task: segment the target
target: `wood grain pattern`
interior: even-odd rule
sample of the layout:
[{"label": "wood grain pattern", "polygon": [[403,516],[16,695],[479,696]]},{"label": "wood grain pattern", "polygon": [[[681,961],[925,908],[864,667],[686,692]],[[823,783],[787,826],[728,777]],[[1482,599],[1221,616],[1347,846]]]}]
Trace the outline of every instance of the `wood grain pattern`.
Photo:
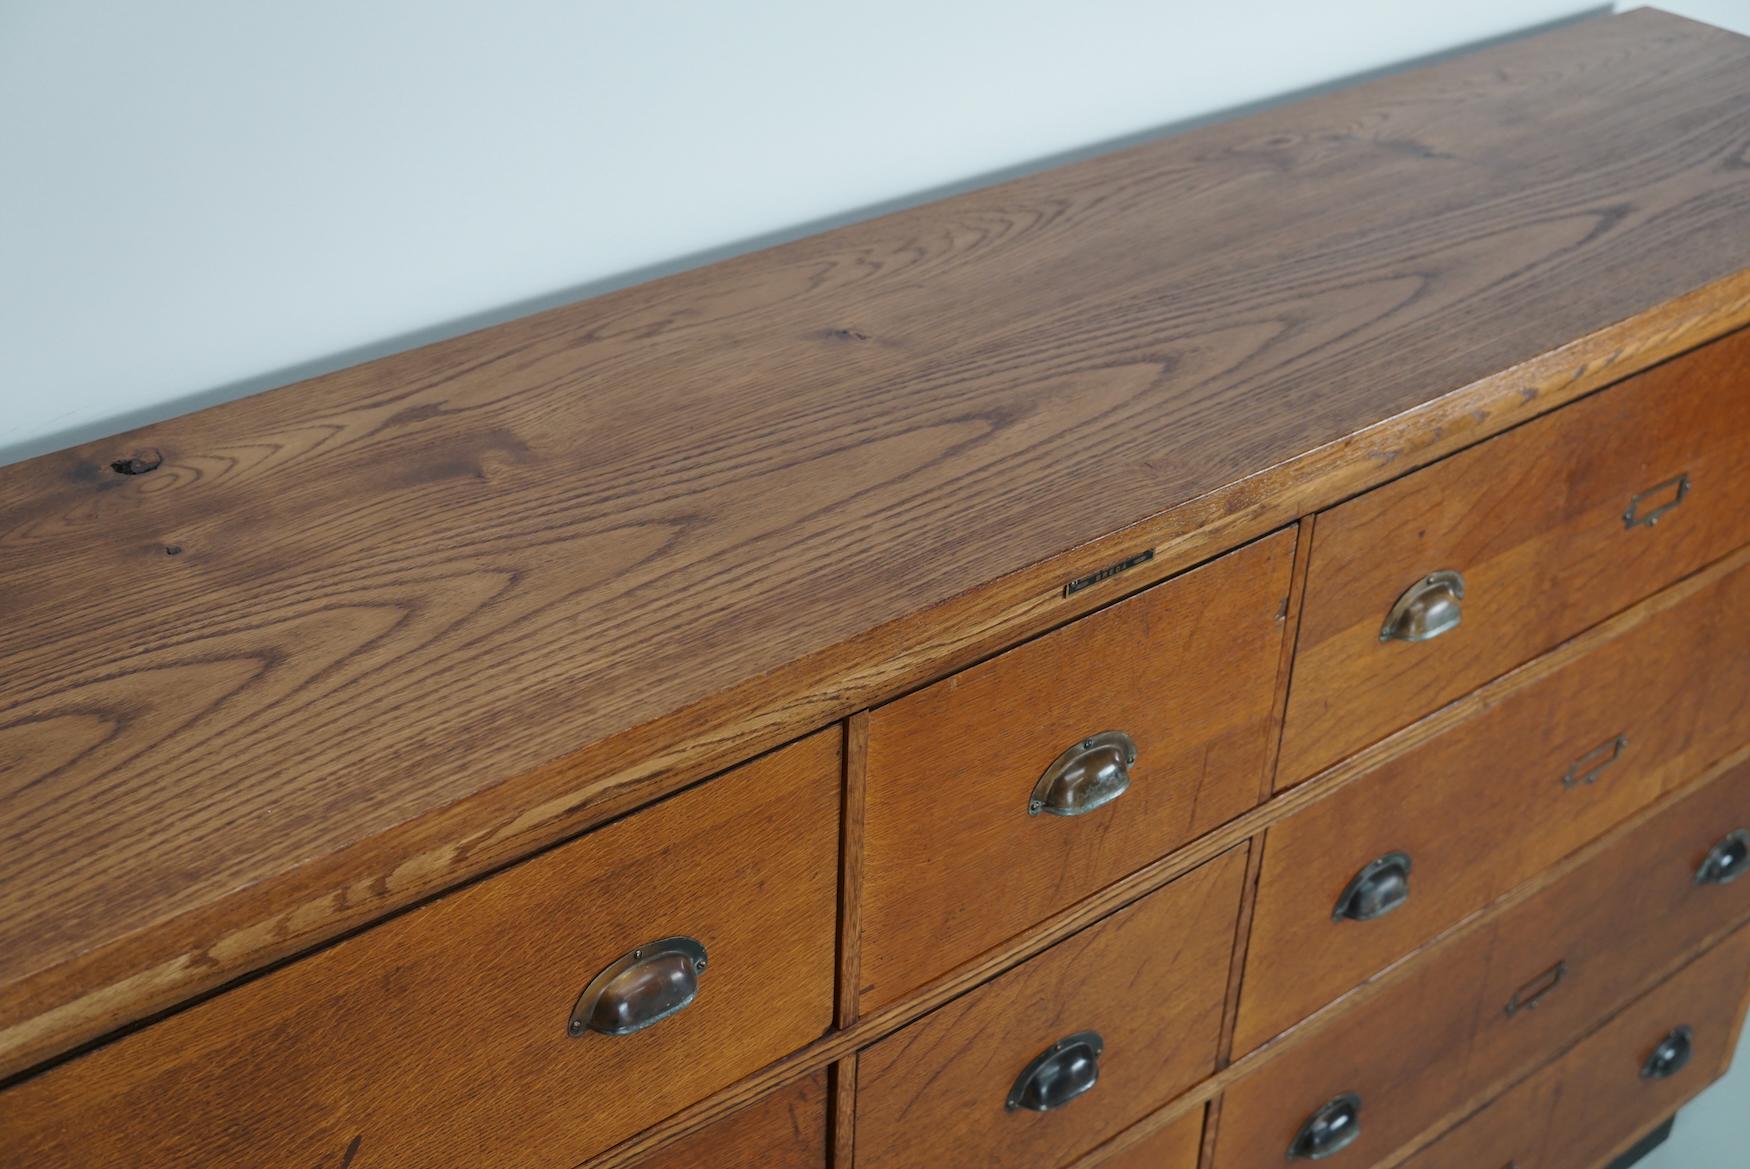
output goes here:
[{"label": "wood grain pattern", "polygon": [[869,715],[862,711],[846,720],[843,813],[840,840],[840,918],[835,1020],[840,1028],[850,1025],[857,1018],[862,946],[861,910],[865,851],[865,819],[869,733]]},{"label": "wood grain pattern", "polygon": [[[323,1165],[352,1149],[359,1167],[507,1163],[567,1169],[824,1034],[832,1023],[840,737],[835,729],[821,734],[286,967],[0,1092],[0,1165],[12,1167]],[[695,1003],[671,1018],[632,1035],[569,1037],[567,1021],[582,989],[597,972],[638,945],[676,934],[696,937],[710,954]]]},{"label": "wood grain pattern", "polygon": [[1270,719],[1272,730],[1269,743],[1269,759],[1259,795],[1260,800],[1266,799],[1275,789],[1280,760],[1282,735],[1293,672],[1293,667],[1317,518],[1317,512],[1306,516],[1297,523],[1293,565],[1290,571],[1289,593],[1283,609],[1284,627],[1275,696]]},{"label": "wood grain pattern", "polygon": [[[1229,853],[864,1051],[860,1056],[856,1146],[859,1169],[932,1169],[945,1164],[1014,1168],[1063,1163],[1099,1144],[1214,1070],[1227,970],[1245,865],[1244,849]],[[1005,1111],[1004,1100],[1019,1074],[1037,1054],[1070,1033],[1095,1030],[1105,1039],[1097,1085],[1065,1107],[1049,1112]]]},{"label": "wood grain pattern", "polygon": [[832,1169],[853,1169],[855,1153],[855,1115],[857,1084],[857,1056],[852,1054],[831,1065],[833,1107],[832,1128]]},{"label": "wood grain pattern", "polygon": [[[826,1072],[818,1072],[770,1094],[751,1105],[638,1163],[638,1169],[827,1169],[827,1107]],[[361,1162],[359,1169],[371,1169]]]},{"label": "wood grain pattern", "polygon": [[1097,1155],[1086,1162],[1088,1169],[1098,1166],[1102,1169],[1198,1169],[1204,1124],[1203,1110],[1193,1110],[1140,1140],[1108,1155]]},{"label": "wood grain pattern", "polygon": [[[1236,1035],[1237,1050],[1249,1050],[1454,924],[1750,740],[1750,565],[1734,558],[1682,597],[1553,671],[1528,673],[1525,686],[1498,686],[1472,716],[1394,755],[1340,792],[1269,828]],[[1413,861],[1408,901],[1374,922],[1331,921],[1332,907],[1353,876],[1369,861],[1390,851],[1404,851]],[[1627,743],[1590,783],[1563,784],[1578,759],[1606,765],[1618,736]]]},{"label": "wood grain pattern", "polygon": [[1225,1067],[1232,1063],[1235,1050],[1235,1039],[1244,973],[1246,969],[1253,931],[1266,838],[1254,838],[1250,843],[1233,951],[1229,966],[1229,979],[1225,997],[1217,1066]]},{"label": "wood grain pattern", "polygon": [[[1302,778],[1750,540],[1750,375],[1750,330],[1745,330],[1321,515],[1309,575],[1278,783]],[[1401,592],[1431,571],[1456,568],[1466,580],[1462,625],[1423,644],[1379,641],[1379,626]],[[1637,494],[1686,473],[1693,489],[1655,525],[1625,526],[1624,511]]]},{"label": "wood grain pattern", "polygon": [[[865,816],[860,1001],[864,1010],[896,1001],[908,992],[1256,805],[1265,772],[1294,533],[1280,533],[879,709],[871,715]],[[1116,730],[1130,734],[1138,750],[1130,789],[1110,804],[1077,818],[1028,814],[1028,798],[1043,772],[1065,750],[1091,735]]]},{"label": "wood grain pattern", "polygon": [[[1020,963],[1222,851],[1245,843],[1276,815],[1305,806],[1340,789],[1335,774],[1300,785],[1274,798],[1268,808],[1256,810],[1042,925],[1024,937],[930,985],[915,998],[871,1014],[615,1147],[587,1164],[589,1169],[621,1169],[651,1152],[728,1115],[782,1085],[841,1060]],[[1436,956],[1491,928],[1498,918],[1615,849],[1649,822],[1728,775],[1750,767],[1749,744],[1603,837],[1560,861],[1483,912],[1465,920],[1433,944],[1392,969],[1403,969]],[[1350,1011],[1391,989],[1396,979],[1384,977],[1365,983],[1276,1042],[1269,1043],[1194,1086],[1105,1145],[1110,1152],[1131,1139],[1139,1140],[1205,1104],[1305,1041],[1343,1026]],[[1731,930],[1722,928],[1644,979],[1629,998],[1651,989],[1665,976],[1709,948]],[[1513,1082],[1505,1079],[1433,1130],[1444,1131]]]},{"label": "wood grain pattern", "polygon": [[[1208,1101],[1203,1107],[1204,1120],[1202,1137],[1198,1149],[1198,1167],[1213,1165],[1216,1141],[1218,1137],[1222,1098],[1219,1093],[1212,1093]],[[1230,1062],[1223,1071],[1232,1066]]]},{"label": "wood grain pattern", "polygon": [[[1725,933],[1750,916],[1750,888],[1697,886],[1693,873],[1711,845],[1727,832],[1750,824],[1750,765],[1725,773],[1480,929],[1417,960],[1343,1017],[1342,1025],[1312,1032],[1317,1041],[1290,1032],[1275,1058],[1225,1091],[1216,1148],[1215,1169],[1251,1169],[1278,1164],[1307,1115],[1342,1092],[1355,1092],[1363,1099],[1360,1136],[1344,1155],[1355,1164],[1371,1164],[1437,1131],[1440,1120],[1503,1078],[1526,1074],[1635,995],[1639,985],[1712,935]],[[1561,963],[1567,972],[1531,1009],[1506,1010],[1509,1004],[1548,982]]]},{"label": "wood grain pattern", "polygon": [[[1495,1100],[1453,1131],[1402,1164],[1404,1169],[1461,1169],[1513,1165],[1520,1169],[1595,1169],[1667,1117],[1727,1070],[1750,990],[1750,929],[1742,929],[1636,1002],[1548,1066]],[[1692,1027],[1694,1047],[1689,1065],[1668,1079],[1645,1079],[1638,1072],[1657,1043],[1679,1025]]]},{"label": "wood grain pattern", "polygon": [[[1065,600],[1061,583],[1142,547],[1158,551],[1144,584],[1750,320],[1750,200],[1744,192],[1746,42],[1675,18],[1638,12],[1577,27],[717,265],[0,470],[3,711],[0,715],[0,1069],[10,1070],[314,944],[945,672],[1117,595],[1117,582]],[[108,468],[139,453],[159,468],[129,477]]]}]

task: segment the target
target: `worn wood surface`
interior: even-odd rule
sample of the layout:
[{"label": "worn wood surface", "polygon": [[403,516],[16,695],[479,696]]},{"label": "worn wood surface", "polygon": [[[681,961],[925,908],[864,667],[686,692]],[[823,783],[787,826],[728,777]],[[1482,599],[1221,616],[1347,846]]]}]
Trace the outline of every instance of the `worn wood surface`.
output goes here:
[{"label": "worn wood surface", "polygon": [[[1744,323],[1750,315],[1746,41],[1668,16],[1640,13],[1597,21],[689,273],[0,470],[0,761],[0,1071],[19,1067],[374,918],[967,662],[1088,608]],[[1149,546],[1154,563],[1066,600],[1063,582]]]},{"label": "worn wood surface", "polygon": [[[642,1133],[589,1162],[589,1169],[622,1169],[647,1154],[728,1115],[781,1086],[869,1046],[1089,925],[1233,846],[1244,843],[1275,817],[1340,791],[1344,776],[1332,773],[1275,797],[1267,808],[1256,810],[1034,929],[1020,939],[934,983],[908,1001],[871,1014]],[[1237,1060],[1130,1127],[1089,1156],[1112,1154],[1149,1136],[1318,1035],[1341,1032],[1353,1010],[1392,988],[1397,971],[1434,961],[1467,939],[1492,928],[1500,917],[1617,848],[1643,826],[1728,775],[1750,770],[1750,746],[1744,747],[1607,834],[1550,867],[1479,914],[1465,920],[1441,938],[1340,999],[1282,1037]],[[1729,926],[1707,937],[1643,979],[1633,993],[1641,994],[1729,933]],[[1443,1132],[1511,1084],[1503,1080],[1429,1133]],[[1079,1160],[1073,1169],[1087,1169]]]},{"label": "worn wood surface", "polygon": [[1317,518],[1317,512],[1304,516],[1296,525],[1296,540],[1288,594],[1282,612],[1284,630],[1278,665],[1275,693],[1270,719],[1272,729],[1266,773],[1261,779],[1259,797],[1264,800],[1274,791],[1281,750],[1281,728],[1285,719],[1301,616]]},{"label": "worn wood surface", "polygon": [[[881,708],[870,719],[862,888],[860,1003],[865,1010],[885,1005],[1256,805],[1275,728],[1270,720],[1295,536],[1287,530]],[[1065,749],[1107,730],[1126,732],[1138,748],[1130,789],[1112,803],[1081,816],[1028,815],[1028,800],[1038,779]]]},{"label": "worn wood surface", "polygon": [[[1460,1126],[1402,1164],[1404,1169],[1473,1169],[1512,1165],[1520,1169],[1598,1169],[1614,1154],[1657,1125],[1727,1070],[1750,987],[1750,928],[1740,931],[1643,997],[1561,1057],[1486,1106]],[[1668,1079],[1644,1078],[1639,1073],[1650,1052],[1680,1024],[1693,1030],[1691,1063]]]},{"label": "worn wood surface", "polygon": [[832,1093],[832,1127],[831,1132],[832,1164],[836,1168],[854,1166],[855,1113],[857,1085],[857,1056],[853,1053],[831,1065]]},{"label": "worn wood surface", "polygon": [[[1745,330],[1320,515],[1312,553],[1277,785],[1299,780],[1750,540],[1750,330]],[[1466,581],[1462,624],[1424,643],[1380,642],[1380,625],[1405,587],[1441,569],[1457,569]],[[1684,475],[1692,486],[1655,524],[1626,525],[1624,517],[1633,497]],[[1653,491],[1637,515],[1677,500],[1676,486]]]},{"label": "worn wood surface", "polygon": [[[1471,716],[1389,757],[1342,791],[1270,827],[1236,1032],[1236,1049],[1249,1050],[1567,854],[1750,740],[1750,564],[1736,556],[1690,587],[1656,600],[1646,615],[1551,672],[1529,671],[1492,691]],[[1372,859],[1396,850],[1411,857],[1410,896],[1402,906],[1373,922],[1332,921],[1333,906],[1354,875]]]},{"label": "worn wood surface", "polygon": [[[1245,865],[1244,848],[1217,859],[863,1052],[858,1060],[857,1169],[932,1169],[949,1164],[1018,1169],[1065,1163],[1134,1122],[1214,1070],[1227,972]],[[1098,1082],[1086,1094],[1054,1112],[1005,1111],[1005,1099],[1020,1073],[1036,1055],[1064,1036],[1089,1029],[1104,1037]]]},{"label": "worn wood surface", "polygon": [[[0,1092],[0,1165],[10,1169],[144,1165],[223,1169],[244,1165],[319,1166],[351,1158],[358,1168],[500,1163],[566,1169],[820,1037],[832,1024],[840,737],[835,728],[267,975]],[[575,1002],[592,976],[635,947],[672,935],[694,936],[709,952],[695,1002],[673,1017],[631,1035],[570,1037],[566,1027]]]},{"label": "worn wood surface", "polygon": [[1363,1099],[1360,1136],[1345,1154],[1353,1163],[1370,1164],[1422,1139],[1449,1113],[1503,1078],[1526,1074],[1633,997],[1642,982],[1710,936],[1726,932],[1750,915],[1750,889],[1744,881],[1722,887],[1696,885],[1693,874],[1710,846],[1727,832],[1750,824],[1750,765],[1723,774],[1478,930],[1425,955],[1344,1016],[1342,1025],[1287,1035],[1274,1059],[1224,1092],[1214,1169],[1256,1169],[1279,1164],[1299,1128],[1312,1112],[1342,1092],[1355,1092]]},{"label": "worn wood surface", "polygon": [[1204,1126],[1204,1111],[1199,1109],[1190,1111],[1142,1140],[1119,1149],[1109,1156],[1088,1158],[1088,1169],[1171,1169],[1198,1169]]},{"label": "worn wood surface", "polygon": [[1234,948],[1229,967],[1229,980],[1226,993],[1217,1067],[1227,1067],[1234,1057],[1236,1032],[1243,975],[1247,966],[1265,845],[1265,838],[1254,838],[1249,849]]},{"label": "worn wood surface", "polygon": [[839,930],[835,1022],[841,1028],[854,1022],[858,1014],[858,993],[862,945],[861,924],[868,750],[869,742],[869,715],[861,711],[845,721],[843,808],[840,841]]},{"label": "worn wood surface", "polygon": [[826,1072],[818,1072],[766,1096],[750,1106],[639,1162],[637,1169],[825,1169],[828,1164]]}]

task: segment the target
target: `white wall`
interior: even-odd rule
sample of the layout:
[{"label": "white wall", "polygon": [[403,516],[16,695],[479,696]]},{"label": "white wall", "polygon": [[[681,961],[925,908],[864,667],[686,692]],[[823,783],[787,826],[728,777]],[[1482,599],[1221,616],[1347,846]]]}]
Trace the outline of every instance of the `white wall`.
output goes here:
[{"label": "white wall", "polygon": [[632,274],[1016,164],[1339,78],[1568,15],[1597,0],[1198,0],[736,0],[155,0],[0,0],[0,463],[393,350],[536,301],[596,289]]},{"label": "white wall", "polygon": [[[891,0],[855,5],[819,0],[366,0],[158,0],[0,0],[0,463],[373,356],[532,307],[626,282],[1001,169],[1514,31],[1588,8],[1588,0],[1220,0]],[[1647,1163],[1660,1169],[1741,1163],[1750,1128],[1750,1056],[1683,1118],[1674,1141]],[[1750,0],[1680,0],[1663,6],[1750,33]]]}]

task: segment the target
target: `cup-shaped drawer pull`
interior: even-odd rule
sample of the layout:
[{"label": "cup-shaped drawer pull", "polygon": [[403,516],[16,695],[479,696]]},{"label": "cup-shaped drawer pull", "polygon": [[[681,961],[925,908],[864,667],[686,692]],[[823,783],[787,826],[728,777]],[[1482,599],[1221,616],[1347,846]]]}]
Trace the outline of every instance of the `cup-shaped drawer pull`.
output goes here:
[{"label": "cup-shaped drawer pull", "polygon": [[1534,1008],[1566,979],[1569,969],[1565,961],[1558,961],[1553,966],[1536,976],[1513,994],[1505,1008],[1505,1013],[1510,1017]]},{"label": "cup-shaped drawer pull", "polygon": [[1732,884],[1750,865],[1750,830],[1740,828],[1727,834],[1713,845],[1696,871],[1695,882],[1699,885],[1721,886]]},{"label": "cup-shaped drawer pull", "polygon": [[1288,1158],[1295,1160],[1323,1160],[1340,1152],[1354,1142],[1360,1135],[1361,1098],[1352,1091],[1333,1098],[1307,1118],[1288,1149]]},{"label": "cup-shaped drawer pull", "polygon": [[1658,1043],[1642,1065],[1640,1076],[1645,1079],[1664,1079],[1676,1075],[1689,1063],[1693,1052],[1693,1032],[1689,1026],[1683,1025],[1673,1029]]},{"label": "cup-shaped drawer pull", "polygon": [[1037,1055],[1020,1074],[1008,1094],[1005,1106],[1007,1111],[1026,1110],[1043,1113],[1058,1109],[1095,1087],[1099,1074],[1099,1060],[1103,1052],[1103,1039],[1097,1032],[1083,1031],[1064,1037]]},{"label": "cup-shaped drawer pull", "polygon": [[1332,913],[1332,921],[1369,921],[1383,916],[1402,906],[1409,898],[1409,878],[1412,867],[1410,855],[1400,851],[1393,851],[1371,861],[1354,876],[1337,900]]},{"label": "cup-shaped drawer pull", "polygon": [[1628,744],[1626,736],[1618,734],[1589,750],[1574,760],[1562,777],[1562,787],[1569,789],[1595,783],[1601,773],[1617,761]]},{"label": "cup-shaped drawer pull", "polygon": [[1652,527],[1666,514],[1683,503],[1691,488],[1691,482],[1688,474],[1684,473],[1650,487],[1632,496],[1623,514],[1625,529],[1631,529],[1639,526]]},{"label": "cup-shaped drawer pull", "polygon": [[1437,637],[1457,627],[1461,621],[1461,602],[1464,596],[1465,584],[1462,574],[1455,570],[1441,570],[1429,574],[1406,589],[1393,605],[1380,630],[1379,641],[1423,642]]},{"label": "cup-shaped drawer pull", "polygon": [[707,967],[706,950],[698,940],[679,935],[650,942],[619,957],[592,979],[576,1002],[567,1031],[574,1038],[591,1031],[610,1036],[627,1035],[659,1023],[689,1006],[698,995],[699,977]]},{"label": "cup-shaped drawer pull", "polygon": [[1111,802],[1128,790],[1137,756],[1136,745],[1129,735],[1120,731],[1107,731],[1083,739],[1060,754],[1039,778],[1032,791],[1028,807],[1028,815],[1080,816]]}]

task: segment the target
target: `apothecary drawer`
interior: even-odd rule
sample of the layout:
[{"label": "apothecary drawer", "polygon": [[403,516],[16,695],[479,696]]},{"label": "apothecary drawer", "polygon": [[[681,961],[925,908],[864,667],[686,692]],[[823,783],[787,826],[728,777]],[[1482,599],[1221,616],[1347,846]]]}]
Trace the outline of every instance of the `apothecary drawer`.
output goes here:
[{"label": "apothecary drawer", "polygon": [[864,1011],[900,997],[1257,804],[1264,784],[1294,533],[1284,530],[872,712],[869,729],[862,912],[861,1001]]},{"label": "apothecary drawer", "polygon": [[1750,917],[1750,881],[1740,880],[1750,833],[1750,762],[1721,774],[1631,831],[1626,831],[1549,885],[1476,928],[1426,949],[1352,1005],[1286,1036],[1280,1053],[1224,1093],[1214,1159],[1217,1169],[1255,1169],[1289,1160],[1329,1160],[1334,1167],[1362,1169],[1408,1145],[1455,1110],[1485,1096],[1496,1085],[1536,1067],[1704,943]]},{"label": "apothecary drawer", "polygon": [[836,730],[812,737],[198,1005],[0,1093],[6,1163],[40,1168],[135,1164],[211,1167],[336,1164],[572,1166],[821,1035],[830,1024],[833,997],[840,737]]},{"label": "apothecary drawer", "polygon": [[930,1169],[961,1164],[1003,1169],[1065,1164],[1151,1113],[1214,1069],[1245,862],[1243,846],[1209,862],[874,1045],[859,1056],[855,1143],[858,1169]]},{"label": "apothecary drawer", "polygon": [[1513,1166],[1517,1169],[1567,1169],[1571,1166],[1600,1166],[1726,1072],[1741,1025],[1746,992],[1750,990],[1750,928],[1741,929],[1622,1012],[1557,1061],[1517,1085],[1404,1164],[1404,1169],[1474,1169],[1478,1166]]},{"label": "apothecary drawer", "polygon": [[1511,1165],[1518,1169],[1578,1169],[1599,1166],[1669,1116],[1727,1070],[1742,1021],[1746,994],[1750,992],[1750,928],[1742,929],[1639,1000],[1551,1064],[1520,1083],[1402,1165],[1402,1169],[1465,1169]]},{"label": "apothecary drawer", "polygon": [[1750,563],[1750,554],[1738,554],[1659,595],[1614,624],[1621,628],[1589,651],[1480,695],[1474,713],[1434,733],[1415,736],[1325,798],[1268,829],[1235,1036],[1235,1052],[1246,1052],[1515,887],[1750,741]]},{"label": "apothecary drawer", "polygon": [[1750,534],[1750,331],[1741,331],[1318,515],[1315,524],[1277,787],[1297,782],[1742,545]]}]

